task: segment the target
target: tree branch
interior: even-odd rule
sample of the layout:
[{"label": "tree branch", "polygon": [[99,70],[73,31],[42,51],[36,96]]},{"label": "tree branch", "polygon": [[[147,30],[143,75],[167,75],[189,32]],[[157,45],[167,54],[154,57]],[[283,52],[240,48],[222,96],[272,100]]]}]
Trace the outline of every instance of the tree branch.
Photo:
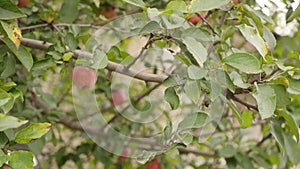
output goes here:
[{"label": "tree branch", "polygon": [[[162,83],[167,77],[167,75],[160,74],[162,75],[146,73],[131,69],[127,69],[126,66],[113,62],[109,61],[107,66],[106,68],[107,70],[116,72],[122,74],[138,79],[149,82],[153,82]],[[27,47],[32,48],[43,50],[47,50],[52,44],[50,43],[31,39],[23,38],[22,40],[22,44]],[[94,56],[90,53],[85,51],[79,50],[75,50],[74,53],[75,56],[78,56],[87,58],[91,58]]]}]

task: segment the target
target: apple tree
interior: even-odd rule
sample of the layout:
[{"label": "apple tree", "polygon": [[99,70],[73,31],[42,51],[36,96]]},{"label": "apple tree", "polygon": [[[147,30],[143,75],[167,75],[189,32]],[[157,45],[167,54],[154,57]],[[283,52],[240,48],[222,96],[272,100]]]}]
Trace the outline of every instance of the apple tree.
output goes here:
[{"label": "apple tree", "polygon": [[267,1],[251,0],[65,0],[0,0],[0,167],[7,169],[58,168],[129,168],[148,169],[173,168],[280,168],[299,167],[300,159],[299,131],[300,113],[300,64],[299,49],[300,41],[299,22],[300,8],[299,1],[289,0]]}]

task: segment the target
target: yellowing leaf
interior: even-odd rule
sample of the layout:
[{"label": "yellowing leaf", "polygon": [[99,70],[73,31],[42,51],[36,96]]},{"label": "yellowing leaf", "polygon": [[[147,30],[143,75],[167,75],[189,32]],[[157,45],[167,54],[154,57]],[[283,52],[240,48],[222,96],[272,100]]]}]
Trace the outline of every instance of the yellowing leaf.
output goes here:
[{"label": "yellowing leaf", "polygon": [[2,27],[4,32],[3,33],[7,35],[10,40],[14,43],[17,48],[19,48],[20,44],[21,44],[22,36],[21,30],[16,26],[12,24],[7,23],[2,21],[1,24]]},{"label": "yellowing leaf", "polygon": [[13,27],[13,36],[11,40],[13,41],[17,48],[19,48],[19,47],[21,43],[22,37],[21,30],[17,27]]}]

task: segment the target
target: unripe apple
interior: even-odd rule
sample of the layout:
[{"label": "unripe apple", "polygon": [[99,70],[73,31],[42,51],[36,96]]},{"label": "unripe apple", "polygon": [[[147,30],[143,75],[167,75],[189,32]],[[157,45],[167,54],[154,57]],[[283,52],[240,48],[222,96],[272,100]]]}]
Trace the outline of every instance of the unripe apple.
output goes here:
[{"label": "unripe apple", "polygon": [[97,73],[92,69],[87,67],[79,66],[75,66],[72,72],[72,80],[75,85],[80,89],[82,90],[91,89],[95,86],[97,79]]},{"label": "unripe apple", "polygon": [[30,4],[28,1],[28,0],[19,0],[18,5],[19,8],[24,8],[22,7],[26,6]]},{"label": "unripe apple", "polygon": [[156,158],[146,164],[146,169],[161,169],[161,166],[159,160]]},{"label": "unripe apple", "polygon": [[116,90],[112,90],[112,98],[110,100],[111,103],[116,106],[119,105],[123,104],[125,101],[124,91],[121,89],[114,89]]},{"label": "unripe apple", "polygon": [[123,151],[122,152],[121,156],[118,157],[118,161],[121,162],[125,161],[129,155],[130,151],[130,150],[128,147],[124,147]]}]

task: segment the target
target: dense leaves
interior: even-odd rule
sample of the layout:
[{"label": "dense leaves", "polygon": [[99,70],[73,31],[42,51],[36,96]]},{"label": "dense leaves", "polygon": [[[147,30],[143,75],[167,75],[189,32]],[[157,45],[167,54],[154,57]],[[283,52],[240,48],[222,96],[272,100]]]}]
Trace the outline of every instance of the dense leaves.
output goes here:
[{"label": "dense leaves", "polygon": [[152,0],[57,0],[53,1],[33,0],[0,0],[0,168],[28,169],[41,168],[167,168],[298,168],[300,160],[299,136],[300,110],[300,61],[299,54],[300,34],[298,30],[300,11],[300,7],[296,2],[283,0],[278,3],[267,3],[257,0],[175,0],[168,1]]}]

